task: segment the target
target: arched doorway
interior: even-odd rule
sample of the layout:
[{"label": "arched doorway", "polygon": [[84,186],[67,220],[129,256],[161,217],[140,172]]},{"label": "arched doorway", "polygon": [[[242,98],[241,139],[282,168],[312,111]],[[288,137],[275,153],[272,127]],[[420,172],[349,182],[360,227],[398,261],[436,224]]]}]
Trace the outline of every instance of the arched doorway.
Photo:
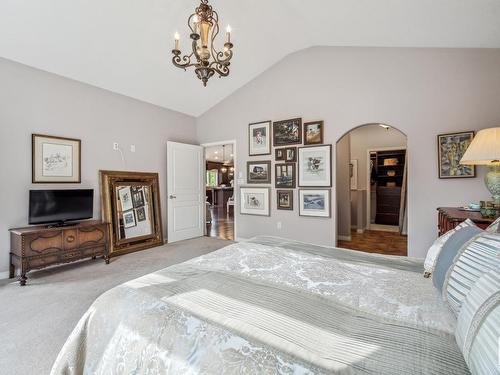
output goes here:
[{"label": "arched doorway", "polygon": [[354,128],[339,139],[336,146],[337,246],[344,248],[393,255],[407,255],[407,165],[407,138],[405,134],[390,125],[375,123],[369,123]]}]

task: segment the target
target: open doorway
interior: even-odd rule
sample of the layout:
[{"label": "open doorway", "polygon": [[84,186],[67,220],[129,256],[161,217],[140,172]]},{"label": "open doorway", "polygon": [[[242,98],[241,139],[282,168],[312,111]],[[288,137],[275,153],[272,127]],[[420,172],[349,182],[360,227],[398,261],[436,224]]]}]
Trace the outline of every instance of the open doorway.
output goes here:
[{"label": "open doorway", "polygon": [[235,236],[234,215],[234,206],[235,208],[234,193],[235,163],[235,146],[234,142],[222,142],[203,145],[205,152],[206,188],[206,236],[229,240],[234,240]]},{"label": "open doorway", "polygon": [[407,136],[395,128],[386,124],[370,123],[358,127],[345,134],[337,143],[336,151],[337,189],[337,241],[339,247],[391,255],[407,255],[407,149]]}]

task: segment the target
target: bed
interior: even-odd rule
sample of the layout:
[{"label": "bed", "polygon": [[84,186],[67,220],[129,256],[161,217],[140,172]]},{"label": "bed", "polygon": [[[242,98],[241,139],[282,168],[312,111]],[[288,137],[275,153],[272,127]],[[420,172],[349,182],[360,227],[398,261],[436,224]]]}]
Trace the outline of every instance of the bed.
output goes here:
[{"label": "bed", "polygon": [[321,247],[273,237],[257,237],[251,240],[234,244],[214,252],[125,283],[101,295],[82,317],[62,349],[52,369],[52,374],[369,374],[470,374],[454,336],[456,319],[429,280],[423,277],[423,261],[415,259],[364,253],[342,249]]}]

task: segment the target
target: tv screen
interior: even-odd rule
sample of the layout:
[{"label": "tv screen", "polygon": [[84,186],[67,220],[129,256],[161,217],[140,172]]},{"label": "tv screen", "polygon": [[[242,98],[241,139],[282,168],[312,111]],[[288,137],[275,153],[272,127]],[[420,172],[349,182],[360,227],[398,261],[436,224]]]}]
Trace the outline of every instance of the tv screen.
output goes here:
[{"label": "tv screen", "polygon": [[29,224],[63,223],[68,221],[88,219],[93,217],[93,189],[72,189],[70,190],[30,190],[29,199]]}]

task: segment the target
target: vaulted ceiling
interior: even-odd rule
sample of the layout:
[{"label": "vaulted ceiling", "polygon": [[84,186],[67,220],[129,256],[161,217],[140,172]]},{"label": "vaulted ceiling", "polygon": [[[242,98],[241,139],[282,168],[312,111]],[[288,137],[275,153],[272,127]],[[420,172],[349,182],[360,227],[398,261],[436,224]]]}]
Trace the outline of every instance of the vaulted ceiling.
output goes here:
[{"label": "vaulted ceiling", "polygon": [[181,48],[186,52],[188,46],[187,17],[199,3],[194,0],[3,0],[0,3],[0,56],[40,69],[194,116],[200,115],[278,61],[293,52],[312,46],[450,47],[500,47],[500,0],[245,0],[215,0],[209,1],[219,13],[222,28],[229,23],[233,29],[232,40],[235,45],[230,77],[222,79],[212,78],[205,89],[191,71],[185,72],[171,65],[171,53],[174,31],[181,33]]}]

